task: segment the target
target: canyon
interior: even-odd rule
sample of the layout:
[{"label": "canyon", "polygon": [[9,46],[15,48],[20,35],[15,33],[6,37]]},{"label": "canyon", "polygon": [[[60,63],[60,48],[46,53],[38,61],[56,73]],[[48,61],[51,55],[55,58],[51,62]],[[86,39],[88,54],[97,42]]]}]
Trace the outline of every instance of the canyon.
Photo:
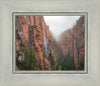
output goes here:
[{"label": "canyon", "polygon": [[84,64],[84,59],[85,61],[84,56],[85,52],[84,54],[85,50],[84,52],[85,37],[84,39],[85,35],[85,17],[83,16],[81,16],[74,26],[72,26],[74,27],[70,29],[63,32],[60,37],[59,40],[60,38],[59,43],[58,41],[61,50],[64,55],[69,53],[71,58],[72,56],[74,59],[74,61],[76,69],[77,69],[82,65]]},{"label": "canyon", "polygon": [[[53,36],[52,32],[50,31],[49,27],[46,23],[43,16],[16,16],[15,22],[16,34],[16,61],[18,60],[21,64],[21,61],[24,61],[25,55],[26,54],[22,52],[21,49],[24,49],[26,47],[28,49],[32,48],[32,52],[34,53],[36,61],[37,64],[40,65],[41,68],[38,70],[56,70],[57,65],[59,64],[58,59],[61,58],[63,59],[64,57],[62,57],[68,54],[71,56],[69,57],[74,59],[74,64],[76,69],[84,69],[84,42],[85,44],[84,35],[85,27],[84,20],[84,16],[81,16],[74,26],[70,29],[63,32],[60,36],[58,41],[57,42]],[[20,70],[21,70],[18,64],[16,63],[16,67]],[[65,58],[69,58],[67,57],[65,57]],[[32,60],[34,60],[33,58]]]}]

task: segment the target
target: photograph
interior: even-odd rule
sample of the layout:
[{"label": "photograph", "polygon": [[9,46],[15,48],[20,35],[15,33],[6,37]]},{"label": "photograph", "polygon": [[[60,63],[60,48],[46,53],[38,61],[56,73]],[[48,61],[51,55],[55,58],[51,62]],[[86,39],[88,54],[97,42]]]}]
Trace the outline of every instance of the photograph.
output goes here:
[{"label": "photograph", "polygon": [[0,3],[0,65],[0,86],[100,86],[100,31],[100,0],[69,0],[34,0],[1,0]]},{"label": "photograph", "polygon": [[18,71],[84,71],[85,69],[85,15],[77,15],[55,16],[57,15],[53,16],[33,15],[15,15],[15,56],[15,70]]}]

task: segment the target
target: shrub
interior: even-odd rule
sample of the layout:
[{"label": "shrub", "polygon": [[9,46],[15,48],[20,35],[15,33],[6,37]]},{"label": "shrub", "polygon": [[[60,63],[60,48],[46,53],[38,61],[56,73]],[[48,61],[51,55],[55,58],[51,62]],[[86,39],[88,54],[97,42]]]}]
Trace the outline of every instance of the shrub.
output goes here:
[{"label": "shrub", "polygon": [[29,28],[37,28],[39,26],[35,25],[29,25]]},{"label": "shrub", "polygon": [[21,63],[17,61],[19,60],[16,60],[16,63],[19,69],[22,70],[35,70],[36,68],[36,70],[40,69],[38,64],[37,63],[35,56],[34,52],[33,54],[33,49],[31,48],[28,49],[27,47],[23,48],[24,47],[20,47],[20,52],[21,50],[23,54],[24,52],[24,61]]},{"label": "shrub", "polygon": [[58,59],[58,65],[56,67],[57,70],[75,70],[74,59],[73,57],[70,57],[69,52],[68,54],[63,56]]}]

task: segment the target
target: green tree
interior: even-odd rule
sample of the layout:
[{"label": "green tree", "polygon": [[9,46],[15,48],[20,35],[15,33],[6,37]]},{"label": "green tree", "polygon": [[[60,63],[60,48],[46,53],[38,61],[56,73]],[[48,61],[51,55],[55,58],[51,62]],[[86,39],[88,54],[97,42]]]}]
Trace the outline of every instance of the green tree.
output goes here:
[{"label": "green tree", "polygon": [[36,70],[34,69],[38,70],[39,69],[39,65],[38,65],[36,60],[35,55],[33,52],[33,49],[32,48],[24,47],[25,48],[21,47],[20,48],[20,52],[21,50],[24,55],[24,61],[22,63],[18,62],[18,60],[16,60],[17,62],[16,63],[19,69],[22,70]]},{"label": "green tree", "polygon": [[58,60],[58,65],[56,67],[57,70],[75,70],[74,59],[75,58],[71,57],[69,53],[65,55],[60,57]]},{"label": "green tree", "polygon": [[79,70],[84,70],[84,56],[82,56],[80,63]]},{"label": "green tree", "polygon": [[55,63],[54,58],[51,53],[51,51],[48,57],[49,61],[50,61],[52,70],[56,69],[55,68]]}]

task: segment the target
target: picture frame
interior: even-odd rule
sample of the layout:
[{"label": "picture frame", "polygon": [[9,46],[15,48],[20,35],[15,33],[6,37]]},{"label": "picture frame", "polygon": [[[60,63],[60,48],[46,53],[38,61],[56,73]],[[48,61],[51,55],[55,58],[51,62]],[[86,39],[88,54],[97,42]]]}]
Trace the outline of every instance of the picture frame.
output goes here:
[{"label": "picture frame", "polygon": [[[87,37],[88,33],[87,23],[88,19],[87,21],[88,17],[88,14],[85,12],[13,12],[12,15],[12,25],[13,29],[12,27],[13,34],[12,32],[13,37],[12,41],[14,42],[12,43],[13,49],[12,53],[13,52],[12,58],[13,56],[12,60],[13,59],[12,61],[13,73],[17,74],[16,73],[20,74],[21,73],[22,74],[27,73],[28,74],[32,73],[35,74],[33,73],[40,74],[38,73],[43,74],[47,74],[45,73],[50,74],[68,74],[66,73],[71,74],[79,74],[83,73],[84,74],[88,73],[88,50],[87,52],[88,48],[88,35]],[[85,19],[85,35],[84,33],[85,41],[84,43],[85,47],[84,45],[85,49],[85,53],[84,51],[85,55],[85,58],[84,56],[85,62],[84,60],[85,64],[84,63],[85,67],[84,70],[70,70],[62,71],[64,70],[60,71],[56,71],[58,70],[52,71],[41,70],[39,71],[35,70],[31,71],[33,70],[29,71],[31,70],[26,71],[26,70],[21,71],[17,71],[15,70],[16,66],[15,68],[16,64],[16,61],[15,63],[16,59],[15,60],[16,56],[16,43],[15,42],[16,38],[16,34],[15,30],[16,32],[15,27],[15,17],[18,16],[36,16],[34,15],[38,16],[42,15],[40,16],[85,16],[84,21]]]},{"label": "picture frame", "polygon": [[[54,0],[53,2],[51,1],[39,1],[41,0],[35,1],[24,1],[23,3],[23,0],[18,1],[16,0],[10,2],[10,1],[5,0],[0,2],[0,16],[1,14],[0,21],[0,40],[1,38],[0,47],[0,64],[1,62],[0,69],[0,85],[3,86],[15,86],[19,85],[20,86],[24,85],[29,86],[47,86],[45,85],[54,86],[62,86],[60,85],[67,86],[65,85],[74,86],[85,86],[83,85],[89,86],[93,85],[94,86],[99,86],[100,84],[100,76],[99,71],[100,73],[99,62],[100,58],[99,57],[99,45],[100,41],[97,39],[100,39],[99,32],[100,32],[99,27],[100,20],[99,22],[100,15],[99,17],[100,12],[99,9],[100,9],[99,4],[99,0],[94,0],[91,2],[89,1],[77,0],[74,2],[73,0],[69,1],[61,0],[58,1]],[[88,15],[88,43],[87,41],[88,45],[88,73],[84,74],[63,74],[65,73],[59,74],[56,73],[52,74],[39,74],[41,73],[35,74],[30,73],[32,74],[27,73],[17,74],[12,72],[13,67],[12,64],[12,59],[13,51],[12,53],[13,48],[12,46],[13,42],[12,41],[13,37],[12,32],[13,34],[12,27],[12,13],[15,12],[70,12],[86,12]],[[95,31],[94,29],[95,27]]]}]

